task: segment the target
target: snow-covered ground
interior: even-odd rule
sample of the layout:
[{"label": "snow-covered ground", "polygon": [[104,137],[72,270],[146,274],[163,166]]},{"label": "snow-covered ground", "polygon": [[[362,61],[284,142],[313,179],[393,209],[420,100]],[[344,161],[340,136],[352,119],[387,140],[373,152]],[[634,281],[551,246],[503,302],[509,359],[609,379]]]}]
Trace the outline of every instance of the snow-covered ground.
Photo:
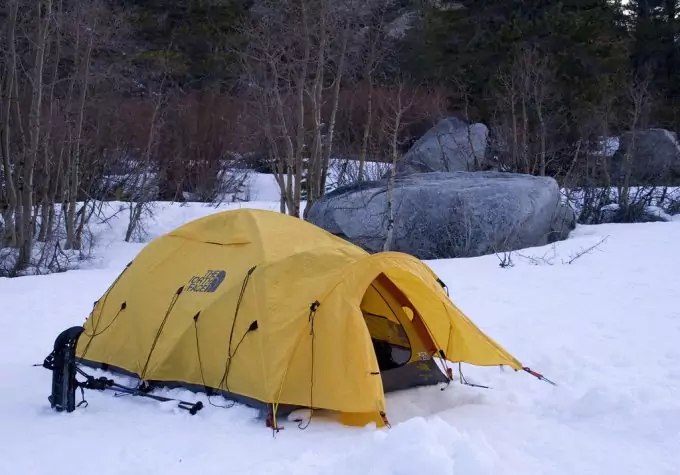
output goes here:
[{"label": "snow-covered ground", "polygon": [[[391,429],[353,428],[315,419],[304,432],[291,422],[275,439],[254,410],[239,405],[226,410],[208,405],[195,416],[147,399],[87,391],[89,406],[70,414],[57,414],[49,409],[50,371],[30,365],[42,362],[59,331],[84,321],[93,303],[145,244],[122,242],[127,216],[123,212],[105,224],[96,225],[97,257],[79,270],[53,275],[0,280],[0,473],[5,475],[96,473],[100,475],[173,474],[370,474],[663,475],[680,474],[680,307],[678,301],[680,258],[680,222],[578,227],[567,242],[513,253],[514,267],[502,269],[496,256],[428,262],[450,287],[451,297],[478,325],[524,363],[557,382],[556,388],[525,374],[493,368],[463,368],[468,380],[491,386],[491,390],[454,385],[442,392],[439,387],[421,388],[387,396]],[[272,191],[263,186],[253,202],[212,207],[195,204],[158,204],[148,225],[148,240],[196,217],[240,206],[278,210]],[[185,391],[170,392],[188,400],[206,399]],[[568,264],[569,260],[606,238],[600,245]],[[112,203],[104,209],[112,216],[121,204]]]}]

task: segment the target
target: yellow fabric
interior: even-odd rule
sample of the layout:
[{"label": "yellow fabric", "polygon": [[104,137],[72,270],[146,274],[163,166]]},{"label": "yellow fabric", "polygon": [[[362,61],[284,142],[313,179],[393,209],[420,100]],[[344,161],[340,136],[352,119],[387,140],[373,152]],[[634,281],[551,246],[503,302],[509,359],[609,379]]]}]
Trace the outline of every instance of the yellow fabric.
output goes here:
[{"label": "yellow fabric", "polygon": [[402,325],[395,323],[384,317],[377,317],[373,314],[364,313],[364,318],[366,322],[369,333],[372,338],[390,343],[404,348],[411,349],[410,338],[409,340],[408,335]]},{"label": "yellow fabric", "polygon": [[[414,355],[427,349],[444,349],[447,359],[479,365],[507,365],[520,370],[520,363],[475,326],[447,297],[432,271],[421,261],[405,254],[391,252],[370,255],[363,250],[303,220],[268,211],[245,209],[215,214],[187,224],[149,243],[96,304],[85,324],[85,332],[78,342],[77,355],[85,360],[126,370],[147,380],[173,382],[216,388],[265,403],[299,405],[346,413],[345,421],[383,421],[379,414],[385,411],[384,391],[364,312],[371,311],[403,326]],[[310,316],[310,306],[318,300],[316,312]],[[247,331],[257,321],[257,329]],[[387,294],[379,299],[378,290]]]},{"label": "yellow fabric", "polygon": [[[414,321],[413,311],[404,294],[391,283],[383,273],[374,279],[365,292],[361,304],[361,309],[371,337],[410,349],[410,362],[418,360],[423,352],[431,356],[436,349],[431,336],[427,332],[420,316]],[[420,332],[416,325],[420,325],[424,328]]]},{"label": "yellow fabric", "polygon": [[399,324],[400,320],[397,316],[397,306],[392,297],[380,282],[373,281],[366,290],[362,298],[361,308],[364,313],[371,315],[384,317],[394,323]]}]

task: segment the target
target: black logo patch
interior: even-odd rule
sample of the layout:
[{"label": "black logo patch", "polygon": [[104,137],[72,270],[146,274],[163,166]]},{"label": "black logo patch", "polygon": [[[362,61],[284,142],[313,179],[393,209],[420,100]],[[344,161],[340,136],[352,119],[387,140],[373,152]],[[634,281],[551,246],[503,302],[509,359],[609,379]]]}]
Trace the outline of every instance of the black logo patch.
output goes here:
[{"label": "black logo patch", "polygon": [[192,277],[186,287],[186,290],[190,292],[204,292],[211,293],[215,291],[224,280],[226,276],[226,272],[223,270],[208,270],[203,276],[197,275]]}]

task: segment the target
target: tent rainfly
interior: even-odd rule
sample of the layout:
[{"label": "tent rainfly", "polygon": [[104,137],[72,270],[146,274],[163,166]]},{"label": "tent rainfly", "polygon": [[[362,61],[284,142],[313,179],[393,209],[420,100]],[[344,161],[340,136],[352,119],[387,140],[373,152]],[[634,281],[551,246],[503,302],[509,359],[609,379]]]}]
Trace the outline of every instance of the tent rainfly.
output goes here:
[{"label": "tent rainfly", "polygon": [[94,306],[76,346],[78,363],[136,377],[147,387],[182,387],[258,407],[266,412],[268,425],[278,430],[277,416],[305,407],[318,411],[349,425],[388,424],[384,393],[416,386],[450,382],[452,375],[445,361],[483,366],[503,366],[530,371],[477,327],[452,303],[440,279],[420,260],[399,252],[370,253],[303,220],[270,211],[246,209],[217,213],[191,222],[150,242],[124,270]]}]

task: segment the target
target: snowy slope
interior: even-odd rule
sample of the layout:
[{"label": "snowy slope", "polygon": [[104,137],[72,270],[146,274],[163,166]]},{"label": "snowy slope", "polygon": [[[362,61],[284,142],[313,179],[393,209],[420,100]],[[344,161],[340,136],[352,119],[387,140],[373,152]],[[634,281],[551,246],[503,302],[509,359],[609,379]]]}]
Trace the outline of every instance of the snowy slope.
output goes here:
[{"label": "snowy slope", "polygon": [[[559,383],[556,388],[526,375],[492,368],[463,368],[468,380],[491,386],[491,390],[454,385],[445,390],[424,388],[388,396],[389,430],[351,428],[317,419],[303,432],[292,422],[274,439],[254,410],[241,406],[225,409],[208,406],[196,416],[150,400],[88,391],[89,406],[68,415],[51,412],[48,402],[50,372],[30,365],[42,362],[59,331],[84,321],[93,303],[144,244],[124,244],[125,213],[116,218],[98,227],[98,258],[76,271],[55,275],[0,280],[0,334],[5,337],[0,347],[0,473],[9,475],[94,473],[101,474],[353,474],[588,474],[677,474],[680,466],[680,309],[677,304],[680,222],[579,227],[568,241],[513,254],[514,268],[500,269],[497,256],[429,262],[449,287],[453,300],[481,327],[519,359]],[[155,237],[185,222],[217,210],[206,205],[157,205],[148,238]],[[562,263],[606,237],[606,241],[570,264]],[[278,203],[262,201],[246,205],[277,210]],[[191,401],[201,397],[181,390],[170,393]],[[113,202],[107,211],[113,215],[119,205]],[[219,210],[243,205],[222,205]]]}]

